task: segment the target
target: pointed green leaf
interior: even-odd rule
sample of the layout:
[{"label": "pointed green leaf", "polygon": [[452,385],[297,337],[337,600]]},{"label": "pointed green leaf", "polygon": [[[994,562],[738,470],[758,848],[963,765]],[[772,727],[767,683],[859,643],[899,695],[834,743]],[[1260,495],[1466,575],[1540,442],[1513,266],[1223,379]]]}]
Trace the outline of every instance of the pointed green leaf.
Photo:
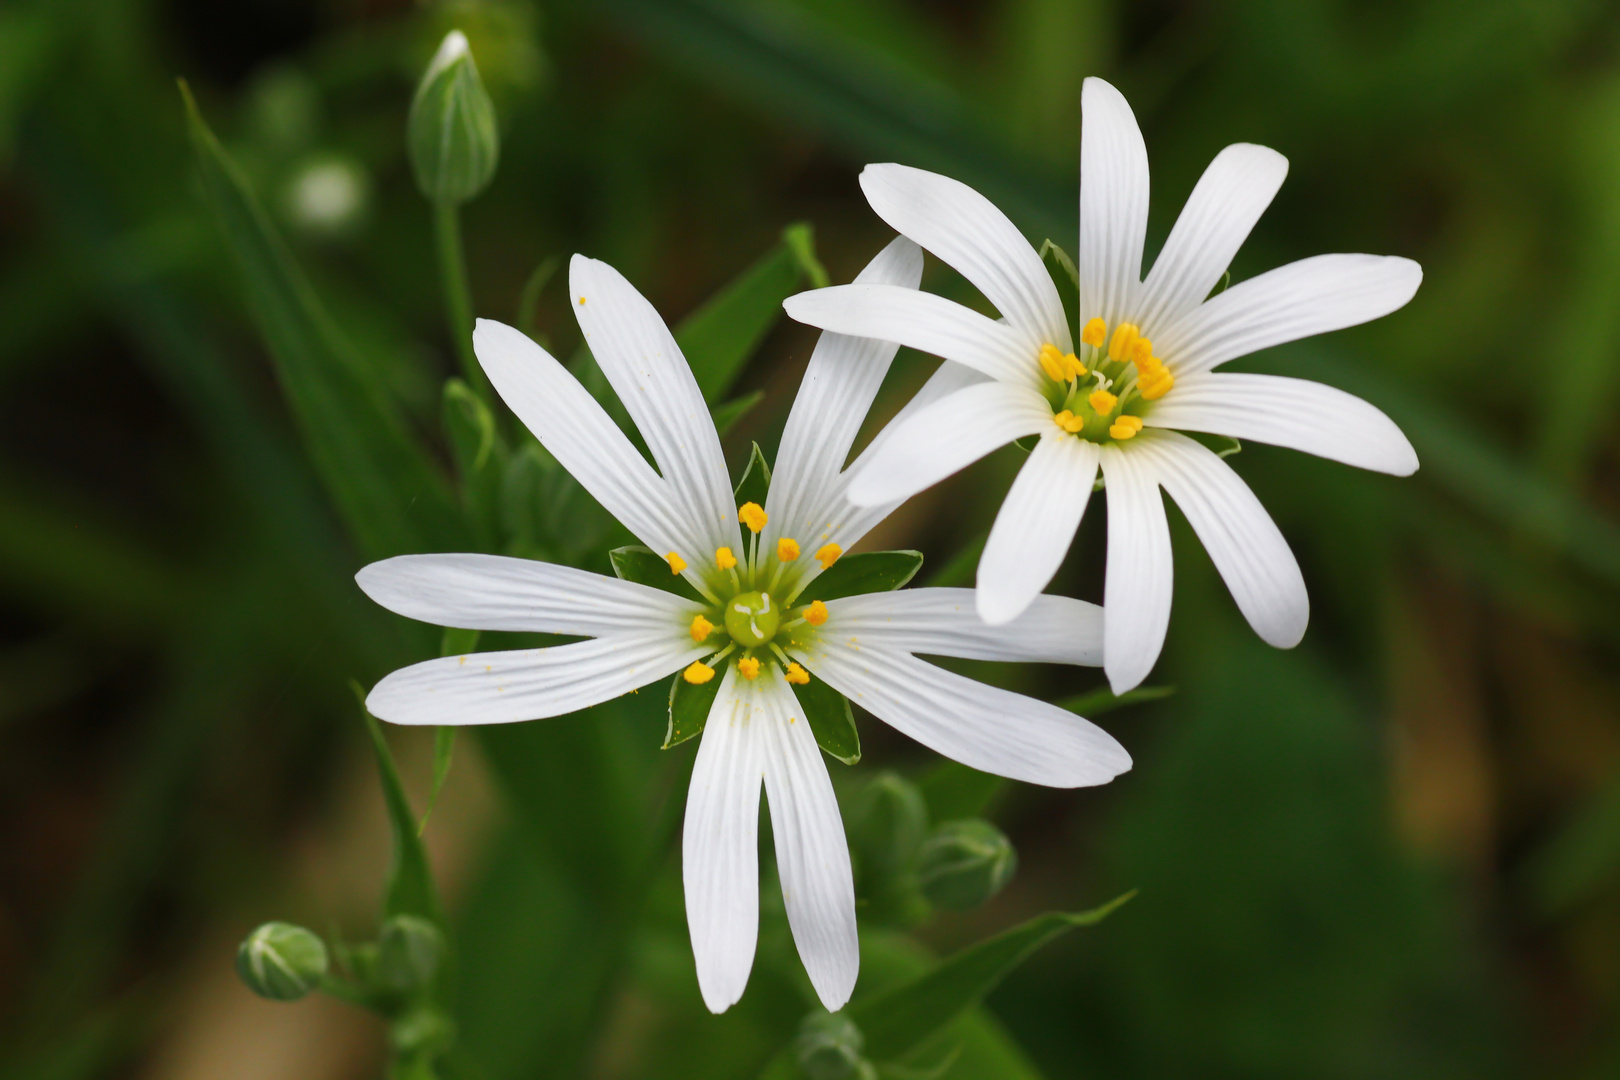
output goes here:
[{"label": "pointed green leaf", "polygon": [[251,308],[275,364],[278,377],[317,470],[344,521],[368,558],[380,558],[406,551],[462,549],[466,534],[445,478],[422,447],[415,442],[386,392],[336,327],[235,166],[200,115],[187,89],[182,85],[189,128],[205,191],[242,273]]},{"label": "pointed green leaf", "polygon": [[851,1003],[847,1013],[866,1035],[866,1057],[887,1062],[906,1054],[975,1005],[1008,974],[1047,943],[1076,927],[1095,925],[1136,894],[1132,891],[1090,911],[1075,913],[1053,912],[1043,914],[954,954],[927,973],[887,991]]},{"label": "pointed green leaf", "polygon": [[810,225],[800,223],[784,229],[782,241],[687,318],[676,328],[675,338],[692,369],[706,400],[713,404],[723,397],[766,335],[782,315],[782,301],[800,289],[807,279],[826,281],[825,273],[815,259]]},{"label": "pointed green leaf", "polygon": [[609,552],[610,561],[615,574],[620,579],[651,586],[696,600],[702,599],[684,577],[672,572],[669,564],[665,558],[640,545],[631,545],[615,549]]},{"label": "pointed green leaf", "polygon": [[677,674],[672,681],[669,698],[668,723],[663,749],[668,749],[702,733],[722,681],[721,673],[717,672],[714,678],[703,684],[688,683],[682,674]]},{"label": "pointed green leaf", "polygon": [[1060,707],[1088,718],[1102,714],[1124,706],[1164,699],[1175,693],[1175,686],[1142,686],[1120,695],[1115,695],[1106,687],[1065,699],[1056,703]]},{"label": "pointed green leaf", "polygon": [[766,503],[769,489],[771,474],[768,462],[758,444],[753,443],[749,462],[742,477],[735,490],[735,499],[739,507],[749,502],[758,503],[762,508]]},{"label": "pointed green leaf", "polygon": [[827,754],[847,765],[855,765],[861,758],[859,737],[849,702],[845,697],[822,680],[813,677],[809,683],[792,687],[795,696],[804,712],[819,745]]},{"label": "pointed green leaf", "polygon": [[764,390],[757,390],[751,393],[715,406],[711,411],[714,424],[719,435],[724,437],[732,427],[755,407],[764,397]]},{"label": "pointed green leaf", "polygon": [[358,684],[351,684],[362,703],[362,713],[377,759],[380,780],[393,838],[393,854],[385,891],[384,912],[386,916],[405,914],[420,916],[434,922],[442,931],[446,924],[425,850],[418,834],[417,823],[402,786],[393,756],[378,721],[363,709],[364,691]]},{"label": "pointed green leaf", "polygon": [[1078,300],[1078,272],[1074,262],[1067,252],[1049,239],[1045,239],[1040,249],[1040,256],[1060,296],[1070,330],[1078,344],[1079,321]]},{"label": "pointed green leaf", "polygon": [[496,427],[493,413],[462,379],[452,378],[446,381],[443,390],[443,415],[448,443],[459,474],[466,480],[480,473],[492,458],[496,442]]},{"label": "pointed green leaf", "polygon": [[815,578],[793,602],[796,607],[817,600],[830,600],[838,597],[897,589],[909,582],[922,566],[923,556],[919,551],[897,551],[862,553],[841,556],[835,564]]}]

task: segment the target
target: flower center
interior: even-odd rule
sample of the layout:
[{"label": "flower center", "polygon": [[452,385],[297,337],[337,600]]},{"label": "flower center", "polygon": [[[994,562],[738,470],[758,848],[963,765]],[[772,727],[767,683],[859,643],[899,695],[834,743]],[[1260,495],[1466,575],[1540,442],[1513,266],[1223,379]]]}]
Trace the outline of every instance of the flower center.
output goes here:
[{"label": "flower center", "polygon": [[1055,423],[1063,432],[1098,443],[1128,440],[1142,430],[1144,413],[1173,387],[1174,379],[1162,361],[1153,354],[1151,341],[1142,336],[1136,324],[1120,323],[1110,338],[1105,321],[1095,317],[1086,323],[1080,336],[1090,367],[1075,354],[1064,354],[1052,343],[1042,345],[1037,363],[1049,381],[1046,388]]},{"label": "flower center", "polygon": [[780,624],[780,607],[767,592],[753,591],[738,594],[725,606],[724,621],[727,632],[736,643],[746,648],[758,647],[769,643],[775,635]]}]

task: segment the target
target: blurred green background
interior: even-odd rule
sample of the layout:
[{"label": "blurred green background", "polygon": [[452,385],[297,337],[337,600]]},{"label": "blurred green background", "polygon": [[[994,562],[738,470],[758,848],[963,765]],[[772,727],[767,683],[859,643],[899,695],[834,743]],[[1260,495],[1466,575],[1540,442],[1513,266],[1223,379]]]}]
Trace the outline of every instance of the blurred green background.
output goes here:
[{"label": "blurred green background", "polygon": [[[1254,445],[1233,459],[1295,546],[1312,593],[1313,625],[1298,650],[1276,653],[1253,637],[1176,511],[1176,613],[1154,682],[1177,693],[1100,718],[1136,757],[1136,769],[1103,790],[1006,790],[991,812],[1020,849],[1019,876],[991,905],[898,934],[868,925],[862,986],[1047,909],[1077,910],[1138,886],[1132,905],[1044,950],[995,991],[951,1077],[1606,1077],[1620,1074],[1620,386],[1620,6],[1595,0],[1285,0],[1089,3],[1072,0],[548,0],[421,5],[398,0],[7,0],[0,4],[0,681],[0,1077],[365,1077],[382,1067],[381,1025],[333,1001],[267,1004],[233,981],[234,944],[266,918],[292,918],[326,934],[371,935],[389,847],[373,768],[348,684],[434,654],[437,639],[365,602],[350,575],[399,540],[358,527],[323,434],[260,342],[239,271],[200,181],[174,79],[184,77],[341,332],[378,414],[450,476],[439,389],[456,364],[440,301],[430,211],[411,183],[402,134],[414,80],[446,29],[465,28],[501,118],[501,169],[463,218],[477,313],[531,326],[566,358],[579,338],[556,284],[535,294],[536,268],[577,250],[613,262],[675,323],[769,252],[788,223],[809,222],[832,280],[846,281],[888,237],[854,182],[863,162],[895,160],[952,173],[996,199],[1032,237],[1074,247],[1081,79],[1107,76],[1136,108],[1153,162],[1152,251],[1207,161],[1228,142],[1260,141],[1289,156],[1290,178],[1236,262],[1234,279],[1322,251],[1371,251],[1418,259],[1427,279],[1408,308],[1378,323],[1239,361],[1236,368],[1307,375],[1368,397],[1404,426],[1423,466],[1402,481]],[[743,1003],[715,1019],[698,1002],[667,828],[677,819],[694,742],[660,753],[662,687],[609,710],[465,738],[427,839],[458,933],[463,1076],[750,1077],[792,1034],[807,1005],[769,880],[758,964]],[[392,503],[422,551],[459,542],[568,558],[604,572],[612,539],[592,511],[541,499],[532,537],[514,509],[540,481],[510,468],[494,538],[430,529],[436,486]],[[937,569],[982,537],[1018,458],[1011,448],[912,502],[873,540],[923,550]],[[779,320],[735,384],[767,394],[726,436],[734,468],[756,439],[771,452],[814,336]],[[931,757],[867,718],[863,763],[831,767],[844,797],[883,767],[922,777]],[[1098,501],[1054,590],[1099,600],[1105,516]],[[998,674],[1053,700],[1097,687],[1098,672],[1030,670]],[[431,772],[431,735],[390,732],[419,807]],[[893,412],[930,366],[903,354],[877,411]],[[972,295],[932,260],[926,287]]]}]

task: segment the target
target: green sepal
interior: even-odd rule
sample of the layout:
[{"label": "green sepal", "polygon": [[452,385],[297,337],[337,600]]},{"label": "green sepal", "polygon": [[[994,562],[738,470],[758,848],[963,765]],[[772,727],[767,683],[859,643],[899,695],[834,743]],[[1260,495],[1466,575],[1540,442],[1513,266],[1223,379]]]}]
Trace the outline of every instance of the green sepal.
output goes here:
[{"label": "green sepal", "polygon": [[717,433],[723,438],[733,426],[753,409],[764,397],[764,390],[758,390],[715,406],[710,411]]},{"label": "green sepal", "polygon": [[609,556],[615,575],[622,580],[630,581],[675,593],[689,599],[701,600],[702,598],[685,578],[679,574],[673,573],[667,560],[644,546],[632,545],[610,550]]},{"label": "green sepal", "polygon": [[682,674],[677,674],[672,682],[669,696],[668,727],[662,749],[669,749],[702,733],[724,676],[717,671],[715,677],[703,684],[688,683]]},{"label": "green sepal", "polygon": [[1187,431],[1182,433],[1214,452],[1218,457],[1225,458],[1241,452],[1242,448],[1240,441],[1231,437],[1200,432]]},{"label": "green sepal", "polygon": [[845,596],[894,590],[902,587],[911,580],[922,566],[923,554],[910,550],[846,554],[828,569],[812,580],[793,602],[794,606],[802,606],[816,600],[825,601]]},{"label": "green sepal", "polygon": [[1059,294],[1069,328],[1077,345],[1079,328],[1078,293],[1079,283],[1076,265],[1070,256],[1050,239],[1045,239],[1040,249],[1040,256]]},{"label": "green sepal", "polygon": [[1226,290],[1231,285],[1231,271],[1228,269],[1210,293],[1205,302],[1213,298]]},{"label": "green sepal", "polygon": [[754,442],[748,465],[735,490],[735,498],[739,507],[749,502],[754,502],[763,507],[767,499],[771,476],[770,468],[759,445]]},{"label": "green sepal", "polygon": [[829,755],[847,765],[855,765],[861,758],[859,737],[849,702],[842,694],[820,679],[812,678],[809,683],[792,687],[820,748]]}]

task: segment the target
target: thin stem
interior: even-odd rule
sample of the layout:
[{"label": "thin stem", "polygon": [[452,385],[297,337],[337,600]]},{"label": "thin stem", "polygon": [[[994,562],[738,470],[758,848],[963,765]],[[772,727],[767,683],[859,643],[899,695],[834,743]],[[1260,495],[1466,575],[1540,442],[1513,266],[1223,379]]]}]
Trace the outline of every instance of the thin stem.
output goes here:
[{"label": "thin stem", "polygon": [[459,218],[459,206],[453,202],[440,201],[434,204],[434,223],[447,318],[464,379],[486,404],[492,404],[490,386],[477,360],[473,345],[473,309]]}]

